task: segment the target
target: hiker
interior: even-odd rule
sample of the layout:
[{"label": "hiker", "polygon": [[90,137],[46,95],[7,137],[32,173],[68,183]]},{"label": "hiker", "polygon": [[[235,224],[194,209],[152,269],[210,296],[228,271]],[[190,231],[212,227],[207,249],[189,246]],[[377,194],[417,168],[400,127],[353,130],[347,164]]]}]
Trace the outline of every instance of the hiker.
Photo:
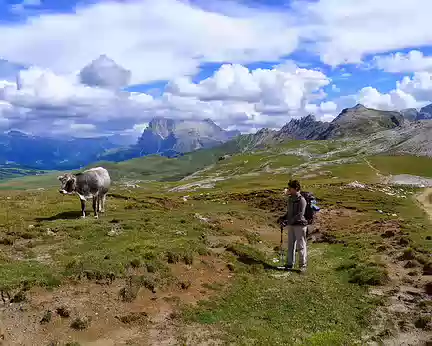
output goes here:
[{"label": "hiker", "polygon": [[307,202],[301,191],[301,186],[298,180],[290,180],[288,184],[288,189],[285,189],[285,193],[289,195],[287,213],[279,218],[278,222],[282,226],[288,226],[288,256],[285,268],[287,270],[291,270],[295,263],[295,259],[296,247],[299,252],[300,257],[299,260],[300,271],[305,272],[307,265],[307,228],[309,223],[305,216],[307,206]]}]

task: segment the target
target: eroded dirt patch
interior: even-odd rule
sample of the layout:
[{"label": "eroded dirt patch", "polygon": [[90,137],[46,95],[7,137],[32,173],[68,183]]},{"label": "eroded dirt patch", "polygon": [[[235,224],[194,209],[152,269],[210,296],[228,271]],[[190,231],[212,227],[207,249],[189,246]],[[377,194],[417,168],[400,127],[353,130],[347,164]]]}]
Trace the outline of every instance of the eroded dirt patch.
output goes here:
[{"label": "eroded dirt patch", "polygon": [[[178,332],[174,317],[179,302],[193,304],[199,300],[207,298],[215,293],[209,287],[226,284],[231,274],[222,261],[212,256],[205,256],[196,261],[193,266],[177,263],[172,265],[171,269],[175,279],[168,288],[154,292],[141,286],[135,298],[125,303],[118,294],[125,286],[125,280],[119,279],[110,284],[98,284],[91,281],[81,280],[50,291],[40,288],[33,288],[26,293],[26,300],[20,303],[0,305],[0,319],[2,323],[3,345],[47,345],[51,342],[78,342],[82,345],[121,345],[125,344],[146,345],[175,345]],[[41,323],[48,310],[50,314],[50,319]]]}]

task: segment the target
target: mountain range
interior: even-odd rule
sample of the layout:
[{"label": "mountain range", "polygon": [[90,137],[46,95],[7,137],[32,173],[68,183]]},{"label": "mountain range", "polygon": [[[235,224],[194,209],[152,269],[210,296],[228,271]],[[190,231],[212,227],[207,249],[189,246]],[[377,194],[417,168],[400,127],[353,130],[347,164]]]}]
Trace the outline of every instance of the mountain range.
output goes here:
[{"label": "mountain range", "polygon": [[207,119],[200,121],[196,121],[176,120],[159,117],[153,119],[144,131],[136,144],[128,147],[110,151],[101,156],[101,159],[108,161],[119,161],[153,154],[157,154],[168,157],[172,157],[197,150],[215,147],[228,141],[242,134],[238,131],[225,131],[211,120]]},{"label": "mountain range", "polygon": [[375,110],[359,104],[353,107],[345,109],[331,122],[318,121],[313,115],[291,120],[279,130],[263,129],[254,134],[242,135],[237,131],[226,131],[209,119],[196,121],[188,120],[176,120],[159,117],[152,120],[134,145],[119,147],[118,141],[108,137],[63,139],[32,136],[16,131],[0,134],[0,167],[22,167],[43,170],[63,170],[76,169],[98,161],[106,161],[117,162],[155,154],[167,157],[181,156],[185,153],[217,147],[227,142],[226,147],[239,147],[243,150],[250,150],[289,140],[323,140],[359,138],[365,140],[365,145],[369,147],[374,143],[377,152],[383,151],[406,154],[432,156],[432,104],[419,109],[408,109],[400,112]]}]

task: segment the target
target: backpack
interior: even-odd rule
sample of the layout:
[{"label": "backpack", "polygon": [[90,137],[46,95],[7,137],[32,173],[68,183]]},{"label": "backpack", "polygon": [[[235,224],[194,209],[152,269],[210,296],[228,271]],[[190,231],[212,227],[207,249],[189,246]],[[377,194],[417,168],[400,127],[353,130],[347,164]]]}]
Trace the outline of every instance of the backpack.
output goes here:
[{"label": "backpack", "polygon": [[305,212],[304,216],[307,221],[309,225],[313,224],[316,212],[317,212],[321,209],[316,205],[316,199],[314,195],[310,192],[300,191],[301,194],[305,199],[307,203]]}]

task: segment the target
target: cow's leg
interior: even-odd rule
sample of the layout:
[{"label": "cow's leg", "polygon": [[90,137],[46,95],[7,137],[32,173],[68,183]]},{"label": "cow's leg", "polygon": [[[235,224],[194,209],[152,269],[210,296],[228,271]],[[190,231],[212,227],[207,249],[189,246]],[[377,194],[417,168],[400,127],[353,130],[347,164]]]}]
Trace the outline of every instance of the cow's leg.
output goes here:
[{"label": "cow's leg", "polygon": [[97,209],[98,213],[101,212],[101,199],[99,194],[97,197]]},{"label": "cow's leg", "polygon": [[101,212],[104,213],[105,213],[105,206],[106,198],[106,194],[104,193],[101,197]]},{"label": "cow's leg", "polygon": [[93,205],[94,217],[97,218],[98,218],[97,203],[98,195],[97,195],[93,197]]},{"label": "cow's leg", "polygon": [[80,199],[81,203],[81,208],[82,216],[80,217],[85,218],[86,214],[85,216],[86,203],[85,199]]}]

